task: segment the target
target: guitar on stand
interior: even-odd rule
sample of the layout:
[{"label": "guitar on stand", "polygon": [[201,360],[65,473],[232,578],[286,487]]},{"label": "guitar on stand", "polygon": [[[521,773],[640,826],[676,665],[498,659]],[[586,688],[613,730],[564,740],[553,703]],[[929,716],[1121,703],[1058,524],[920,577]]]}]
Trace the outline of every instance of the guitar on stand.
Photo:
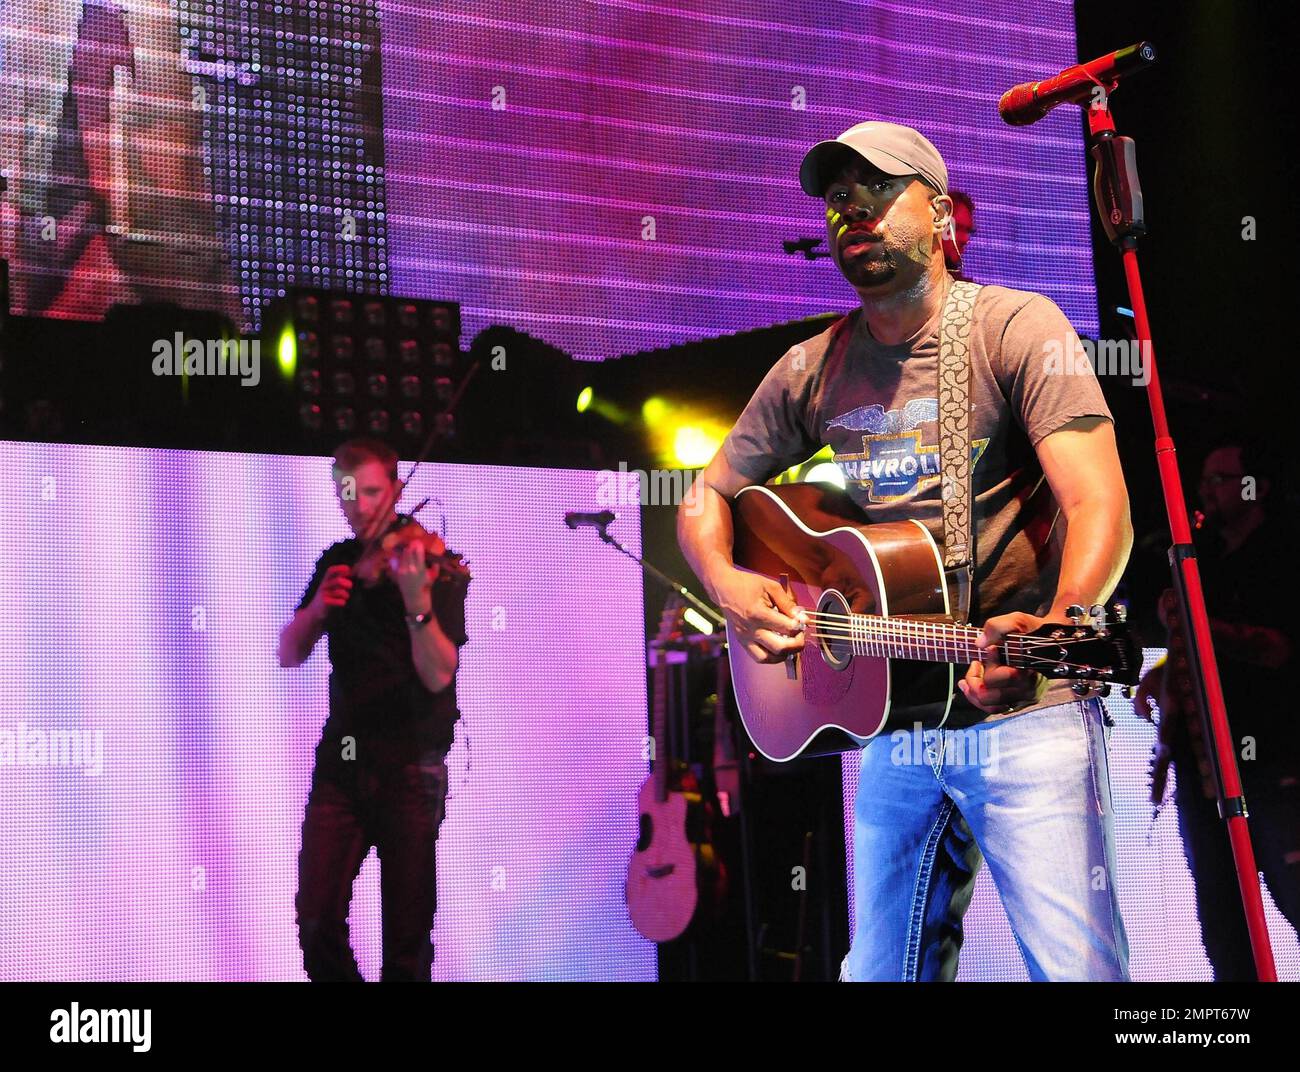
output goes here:
[{"label": "guitar on stand", "polygon": [[710,918],[725,893],[726,873],[711,843],[713,811],[692,772],[675,768],[668,740],[669,698],[676,690],[670,689],[669,652],[680,651],[684,661],[688,644],[683,638],[684,601],[673,595],[666,603],[656,639],[650,644],[650,659],[653,670],[653,731],[652,772],[643,784],[638,795],[639,835],[628,866],[625,895],[632,923],[639,933],[654,942],[667,942],[682,936],[693,924]]},{"label": "guitar on stand", "polygon": [[[675,771],[668,729],[672,714],[671,695],[687,696],[687,670],[693,652],[714,664],[717,688],[714,710],[716,780],[723,816],[738,816],[745,832],[742,766],[727,717],[728,679],[722,632],[725,620],[719,612],[645,558],[623,546],[607,529],[617,518],[612,511],[567,511],[563,519],[568,529],[592,528],[603,542],[637,563],[647,576],[672,591],[648,654],[652,670],[653,734],[652,773],[638,793],[639,831],[624,887],[632,924],[645,938],[663,943],[693,932],[692,925],[721,915],[728,877],[712,839],[713,808],[689,770]],[[740,853],[750,977],[755,979],[748,833],[743,832]],[[689,607],[699,628],[715,630],[687,639],[683,626]],[[682,672],[681,689],[671,689],[669,654],[682,656],[672,664]],[[689,740],[689,710],[683,709],[677,722],[685,741]],[[691,977],[695,979],[697,953],[694,942],[687,941]]]}]

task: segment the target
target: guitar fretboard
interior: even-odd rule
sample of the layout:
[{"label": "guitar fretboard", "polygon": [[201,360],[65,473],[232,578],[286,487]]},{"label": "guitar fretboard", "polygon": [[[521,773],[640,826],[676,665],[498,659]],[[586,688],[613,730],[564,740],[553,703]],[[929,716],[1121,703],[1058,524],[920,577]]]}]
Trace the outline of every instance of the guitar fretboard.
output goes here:
[{"label": "guitar fretboard", "polygon": [[1008,665],[1021,666],[1030,663],[1025,650],[1028,638],[1014,633],[1003,638],[995,655],[994,649],[977,645],[983,630],[967,626],[864,614],[836,614],[810,613],[811,637],[847,644],[852,654],[914,660],[963,664],[995,658]]}]

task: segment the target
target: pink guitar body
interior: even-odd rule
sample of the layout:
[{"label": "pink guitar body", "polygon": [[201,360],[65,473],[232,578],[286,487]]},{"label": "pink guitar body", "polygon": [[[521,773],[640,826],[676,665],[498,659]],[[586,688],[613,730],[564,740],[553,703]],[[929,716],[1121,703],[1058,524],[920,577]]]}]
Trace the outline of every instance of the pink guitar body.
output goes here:
[{"label": "pink guitar body", "polygon": [[684,933],[694,917],[698,900],[697,849],[686,836],[689,801],[685,793],[669,792],[663,802],[656,800],[655,781],[651,776],[644,781],[639,794],[639,809],[642,834],[629,863],[626,896],[630,917],[637,931],[651,941],[668,942]]}]

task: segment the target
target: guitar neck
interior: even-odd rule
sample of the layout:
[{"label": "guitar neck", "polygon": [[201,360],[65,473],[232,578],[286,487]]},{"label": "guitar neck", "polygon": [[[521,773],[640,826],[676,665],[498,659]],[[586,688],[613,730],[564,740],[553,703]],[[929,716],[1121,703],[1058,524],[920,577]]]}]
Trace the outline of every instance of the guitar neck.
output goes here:
[{"label": "guitar neck", "polygon": [[[854,654],[932,662],[966,664],[991,658],[990,648],[977,646],[983,630],[970,626],[864,614],[851,614],[845,619],[840,616],[816,622],[814,635],[819,632],[826,637],[851,644]],[[1029,665],[1030,661],[1020,649],[1025,638],[1011,633],[1000,642],[998,661],[1011,666]]]},{"label": "guitar neck", "polygon": [[667,698],[668,678],[667,653],[665,649],[660,648],[654,651],[655,662],[653,674],[653,730],[654,749],[652,765],[655,799],[661,803],[667,799],[669,759],[667,748]]}]

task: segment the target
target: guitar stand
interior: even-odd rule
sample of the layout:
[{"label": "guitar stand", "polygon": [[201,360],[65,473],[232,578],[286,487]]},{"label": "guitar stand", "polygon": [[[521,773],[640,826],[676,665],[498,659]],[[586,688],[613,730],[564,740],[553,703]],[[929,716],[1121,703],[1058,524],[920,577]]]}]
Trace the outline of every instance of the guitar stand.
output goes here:
[{"label": "guitar stand", "polygon": [[[1258,979],[1263,982],[1278,981],[1264,914],[1260,881],[1246,820],[1248,814],[1233,747],[1181,480],[1177,467],[1175,444],[1168,426],[1137,258],[1137,241],[1145,232],[1142,195],[1137,174],[1134,139],[1118,136],[1108,105],[1109,95],[1119,84],[1117,79],[1106,86],[1101,100],[1085,108],[1094,163],[1094,196],[1100,219],[1110,241],[1120,250],[1134,316],[1135,333],[1144,354],[1148,376],[1147,392],[1155,434],[1155,453],[1173,542],[1168,553],[1173,580],[1188,633],[1189,672],[1197,690],[1204,734],[1218,792],[1219,813],[1226,823]],[[1154,49],[1144,44],[1148,62],[1154,60]]]},{"label": "guitar stand", "polygon": [[[755,937],[752,879],[753,871],[753,834],[745,801],[749,764],[742,762],[736,785],[736,800],[728,810],[739,817],[740,868],[745,918],[745,933],[748,981],[758,981],[758,947]],[[664,585],[703,615],[720,630],[725,628],[726,620],[717,610],[645,558],[628,550],[607,532],[607,523],[596,526],[600,539],[637,563],[646,575]],[[702,635],[699,640],[709,644],[708,658],[718,661],[717,689],[718,703],[725,706],[729,701],[730,678],[726,670],[725,634],[719,633],[716,638]],[[670,751],[689,760],[690,722],[689,704],[681,703],[681,726],[672,726],[671,731],[677,739]],[[698,969],[695,939],[687,938],[689,945],[687,952],[691,981],[697,978]],[[684,693],[687,687],[684,679],[681,686]]]}]

